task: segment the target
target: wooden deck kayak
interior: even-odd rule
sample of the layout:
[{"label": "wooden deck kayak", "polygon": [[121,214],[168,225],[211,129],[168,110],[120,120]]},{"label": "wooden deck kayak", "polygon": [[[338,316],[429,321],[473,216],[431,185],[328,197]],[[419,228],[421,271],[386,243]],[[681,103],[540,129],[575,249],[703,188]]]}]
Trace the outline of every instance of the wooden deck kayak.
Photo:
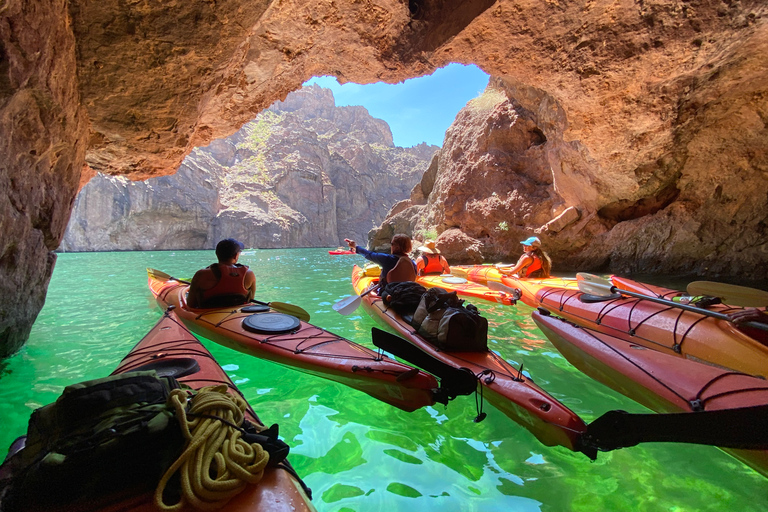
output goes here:
[{"label": "wooden deck kayak", "polygon": [[[187,284],[174,280],[162,280],[150,272],[148,284],[159,305],[164,309],[171,305],[176,306],[178,315],[190,330],[208,339],[235,350],[267,360],[307,373],[339,382],[406,411],[412,411],[424,406],[434,404],[433,390],[439,387],[437,381],[433,376],[311,324],[277,312],[268,307],[251,305],[213,309],[191,309],[186,304]],[[264,329],[254,332],[252,324],[265,323]],[[272,324],[279,328],[285,326],[290,330],[271,329]],[[264,311],[253,312],[253,308]]]},{"label": "wooden deck kayak", "polygon": [[[382,300],[374,291],[362,297],[362,304],[367,313],[386,330],[406,340],[434,359],[456,368],[468,368],[477,378],[483,389],[483,397],[501,412],[527,429],[546,446],[563,446],[574,451],[586,426],[576,414],[540,388],[531,380],[492,351],[478,352],[442,352],[416,333],[414,329],[401,315],[385,306]],[[352,282],[356,293],[360,294],[378,281],[378,277],[367,275],[366,271],[356,266],[352,270]]]},{"label": "wooden deck kayak", "polygon": [[[711,411],[731,409],[768,404],[768,382],[764,379],[727,370],[666,354],[588,327],[578,326],[554,315],[546,315],[537,311],[533,313],[533,320],[567,360],[587,375],[656,412],[665,413]],[[749,450],[728,448],[724,450],[768,477],[768,450]]]}]

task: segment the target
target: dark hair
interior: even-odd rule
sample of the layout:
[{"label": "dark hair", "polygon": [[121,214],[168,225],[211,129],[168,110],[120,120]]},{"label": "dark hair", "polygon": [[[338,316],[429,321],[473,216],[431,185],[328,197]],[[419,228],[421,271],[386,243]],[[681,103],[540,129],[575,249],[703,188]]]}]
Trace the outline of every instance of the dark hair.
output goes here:
[{"label": "dark hair", "polygon": [[232,238],[228,238],[220,241],[217,245],[215,251],[217,257],[219,261],[229,260],[235,257],[243,250],[244,246],[242,243]]},{"label": "dark hair", "polygon": [[410,237],[404,234],[397,234],[392,237],[391,243],[391,254],[407,254],[411,252],[412,248],[412,243]]}]

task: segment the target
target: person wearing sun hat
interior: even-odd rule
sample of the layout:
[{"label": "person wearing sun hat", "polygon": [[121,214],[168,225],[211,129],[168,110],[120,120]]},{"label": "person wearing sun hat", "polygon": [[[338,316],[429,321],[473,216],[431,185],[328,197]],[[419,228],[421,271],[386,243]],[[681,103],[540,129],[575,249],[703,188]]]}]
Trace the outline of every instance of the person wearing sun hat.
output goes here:
[{"label": "person wearing sun hat", "polygon": [[440,274],[446,274],[450,273],[450,266],[445,258],[436,247],[435,241],[430,240],[426,240],[422,246],[417,249],[422,253],[416,260],[417,275]]},{"label": "person wearing sun hat", "polygon": [[514,266],[510,268],[498,268],[502,274],[523,278],[549,278],[551,269],[551,260],[547,254],[541,249],[541,242],[539,238],[532,236],[520,242],[523,246],[524,252]]}]

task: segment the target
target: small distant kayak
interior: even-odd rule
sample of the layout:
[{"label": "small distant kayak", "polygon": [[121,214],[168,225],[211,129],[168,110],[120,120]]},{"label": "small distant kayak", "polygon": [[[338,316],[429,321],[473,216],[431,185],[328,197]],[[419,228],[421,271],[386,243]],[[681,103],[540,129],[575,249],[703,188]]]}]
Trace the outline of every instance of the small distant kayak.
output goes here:
[{"label": "small distant kayak", "polygon": [[[476,352],[448,352],[439,350],[416,332],[404,317],[385,305],[382,299],[374,291],[362,296],[362,305],[368,314],[387,331],[402,338],[432,358],[455,368],[467,368],[476,376],[482,388],[482,396],[504,414],[533,433],[546,446],[563,446],[572,450],[578,450],[580,436],[587,429],[581,418],[556,399],[548,394],[516,368],[492,351]],[[355,292],[360,295],[378,281],[378,277],[355,265],[352,272],[352,282]]]},{"label": "small distant kayak", "polygon": [[328,251],[329,256],[330,255],[347,255],[356,254],[356,252],[354,251],[348,250],[338,249],[336,250],[332,250]]},{"label": "small distant kayak", "polygon": [[411,411],[435,403],[432,391],[438,387],[437,380],[431,375],[395,360],[288,314],[281,313],[266,305],[248,304],[226,308],[202,309],[190,309],[185,301],[189,284],[173,279],[160,278],[164,273],[148,268],[148,284],[159,305],[164,309],[171,305],[176,306],[176,311],[187,327],[197,334],[232,349],[304,372],[344,384],[406,411]]},{"label": "small distant kayak", "polygon": [[[743,374],[671,355],[647,348],[630,340],[624,340],[589,327],[579,326],[556,316],[534,311],[533,320],[567,360],[587,375],[656,412],[665,413],[711,411],[732,409],[763,405],[768,403],[768,382],[764,379]],[[768,450],[728,449],[724,450],[764,475],[768,477]]]}]

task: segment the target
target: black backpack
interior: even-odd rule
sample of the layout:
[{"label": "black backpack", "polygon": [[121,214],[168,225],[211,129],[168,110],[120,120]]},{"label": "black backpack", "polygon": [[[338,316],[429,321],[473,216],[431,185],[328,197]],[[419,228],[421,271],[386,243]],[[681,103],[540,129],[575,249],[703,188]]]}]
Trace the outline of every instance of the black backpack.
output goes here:
[{"label": "black backpack", "polygon": [[173,377],[158,377],[155,370],[125,373],[68,386],[55,402],[34,411],[30,419],[24,448],[7,458],[0,471],[0,508],[3,512],[65,509],[69,511],[92,510],[136,494],[154,490],[161,477],[183,451],[185,440],[172,409],[166,403],[170,391],[180,387]]},{"label": "black backpack", "polygon": [[425,287],[413,281],[403,281],[405,282],[388,283],[381,294],[383,300],[386,305],[402,315],[412,315],[418,306],[422,297],[426,291]]},{"label": "black backpack", "polygon": [[423,296],[413,318],[412,325],[422,337],[440,349],[446,351],[461,351],[482,352],[487,351],[487,339],[488,323],[487,319],[481,316],[475,306],[471,304],[464,304],[463,300],[459,299],[456,292],[450,292],[438,287],[429,289]]}]

